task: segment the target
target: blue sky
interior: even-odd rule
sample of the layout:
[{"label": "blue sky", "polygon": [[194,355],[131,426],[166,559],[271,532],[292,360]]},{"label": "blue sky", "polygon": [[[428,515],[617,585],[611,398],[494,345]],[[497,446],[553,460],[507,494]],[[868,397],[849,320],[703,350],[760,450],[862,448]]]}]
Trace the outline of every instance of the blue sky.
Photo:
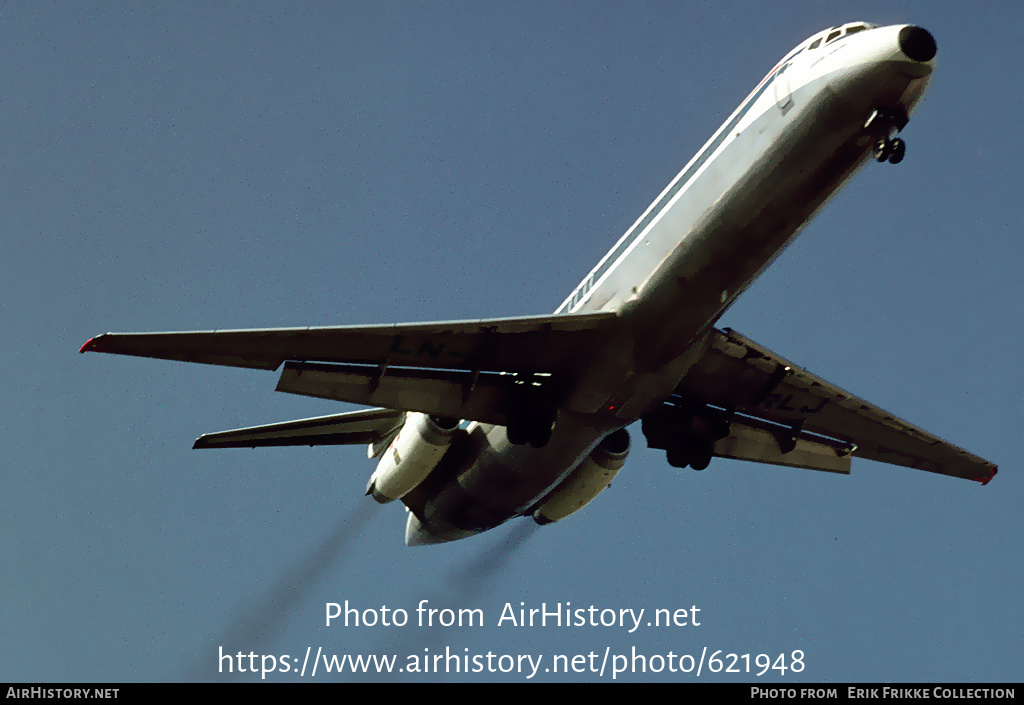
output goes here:
[{"label": "blue sky", "polygon": [[[0,495],[0,681],[215,680],[217,650],[300,655],[309,647],[333,653],[479,653],[544,655],[602,653],[804,653],[804,672],[762,676],[761,681],[1020,681],[1024,656],[1021,439],[1024,139],[1019,130],[1023,14],[1018,3],[859,2],[841,11],[826,3],[212,3],[53,5],[13,2],[0,7],[0,102],[4,128],[0,281],[5,379],[0,430],[6,488]],[[101,332],[349,324],[541,314],[551,312],[784,53],[820,28],[857,20],[923,25],[938,39],[938,68],[929,95],[904,132],[909,151],[901,166],[868,164],[721,321],[812,371],[1001,466],[990,486],[856,460],[850,477],[721,461],[702,473],[674,470],[634,432],[634,451],[613,486],[577,516],[540,530],[512,524],[467,541],[421,549],[404,548],[401,507],[375,507],[362,494],[372,466],[362,447],[192,451],[200,433],[343,411],[344,405],[274,393],[274,373],[76,353],[86,339]],[[496,626],[505,602],[622,609],[701,608],[701,626],[637,629]],[[424,598],[434,607],[481,608],[487,624],[464,629],[324,626],[326,601],[413,611]],[[424,680],[524,679],[513,674],[425,675]],[[755,680],[752,674],[703,673],[699,680]],[[632,675],[635,680],[698,680],[665,672]],[[540,674],[537,679],[596,680],[595,674]]]}]

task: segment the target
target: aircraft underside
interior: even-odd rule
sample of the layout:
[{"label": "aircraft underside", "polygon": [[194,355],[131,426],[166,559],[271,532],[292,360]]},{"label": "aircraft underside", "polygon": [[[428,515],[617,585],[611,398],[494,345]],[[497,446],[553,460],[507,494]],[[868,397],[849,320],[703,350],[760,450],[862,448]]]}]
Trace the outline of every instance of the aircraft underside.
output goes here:
[{"label": "aircraft underside", "polygon": [[884,27],[855,23],[823,31],[798,46],[776,65],[719,130],[551,316],[389,325],[104,335],[88,340],[83,350],[281,371],[277,390],[375,407],[367,410],[208,434],[196,440],[196,448],[365,443],[377,466],[366,489],[379,502],[401,501],[409,511],[405,542],[420,545],[465,538],[522,515],[544,524],[565,518],[595,499],[625,464],[632,440],[626,427],[638,421],[647,446],[665,451],[668,464],[702,470],[719,457],[847,474],[854,456],[986,483],[997,473],[995,465],[928,433],[814,375],[733,330],[715,328],[720,317],[857,169],[870,160],[899,164],[907,150],[900,134],[927,87],[937,49],[931,34],[913,25]]}]

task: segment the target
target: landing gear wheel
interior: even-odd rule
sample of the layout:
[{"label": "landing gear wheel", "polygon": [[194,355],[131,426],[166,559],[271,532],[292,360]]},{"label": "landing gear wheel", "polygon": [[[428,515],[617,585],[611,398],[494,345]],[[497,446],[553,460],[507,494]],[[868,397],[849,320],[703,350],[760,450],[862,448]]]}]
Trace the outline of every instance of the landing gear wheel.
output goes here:
[{"label": "landing gear wheel", "polygon": [[506,429],[506,435],[509,442],[514,445],[524,445],[529,444],[535,448],[541,448],[547,445],[552,435],[553,421],[548,415],[538,414],[510,420]]},{"label": "landing gear wheel", "polygon": [[905,141],[900,138],[894,138],[890,139],[879,139],[874,149],[874,153],[875,159],[879,162],[883,162],[888,161],[893,164],[897,164],[901,162],[905,156],[906,146]]},{"label": "landing gear wheel", "polygon": [[714,455],[714,441],[708,436],[701,434],[693,434],[679,439],[667,448],[666,455],[669,466],[680,468],[691,467],[695,470],[703,470],[707,468]]},{"label": "landing gear wheel", "polygon": [[533,427],[531,430],[529,444],[535,448],[541,448],[547,445],[551,438],[553,423],[549,418],[541,416],[534,419]]},{"label": "landing gear wheel", "polygon": [[906,146],[905,141],[900,138],[895,138],[890,141],[890,149],[888,157],[888,161],[893,164],[897,164],[901,162],[905,156]]},{"label": "landing gear wheel", "polygon": [[689,464],[689,458],[685,448],[679,445],[675,445],[667,449],[666,455],[668,464],[673,467],[683,469]]},{"label": "landing gear wheel", "polygon": [[710,438],[702,438],[696,442],[691,454],[691,460],[690,464],[693,469],[699,471],[706,469],[710,463],[714,455],[714,445]]},{"label": "landing gear wheel", "polygon": [[510,421],[507,427],[506,432],[507,438],[510,443],[514,445],[524,445],[530,441],[530,432],[529,425],[523,420],[517,421]]},{"label": "landing gear wheel", "polygon": [[876,142],[874,149],[874,155],[877,162],[884,162],[888,160],[891,153],[891,142],[887,139],[881,139]]}]

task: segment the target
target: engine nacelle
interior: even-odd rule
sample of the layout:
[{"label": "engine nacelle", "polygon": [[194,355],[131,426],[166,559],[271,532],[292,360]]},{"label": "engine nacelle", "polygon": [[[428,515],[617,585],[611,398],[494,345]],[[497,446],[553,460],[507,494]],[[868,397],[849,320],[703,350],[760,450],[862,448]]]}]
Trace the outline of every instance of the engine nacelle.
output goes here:
[{"label": "engine nacelle", "polygon": [[533,513],[534,520],[541,525],[561,520],[582,508],[591,501],[610,484],[624,464],[629,451],[630,443],[628,431],[624,428],[613,432],[604,438],[595,450],[583,461],[548,495]]},{"label": "engine nacelle", "polygon": [[436,466],[446,452],[459,425],[459,420],[411,412],[407,416],[404,424],[383,455],[367,486],[367,494],[372,494],[375,500],[383,504],[400,498],[421,483]]}]

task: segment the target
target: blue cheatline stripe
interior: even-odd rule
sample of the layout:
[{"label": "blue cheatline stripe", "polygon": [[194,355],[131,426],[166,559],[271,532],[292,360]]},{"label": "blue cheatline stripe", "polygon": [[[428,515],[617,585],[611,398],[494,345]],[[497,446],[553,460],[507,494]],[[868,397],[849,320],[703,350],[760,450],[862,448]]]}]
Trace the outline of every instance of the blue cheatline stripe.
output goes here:
[{"label": "blue cheatline stripe", "polygon": [[[570,298],[557,309],[555,313],[571,310],[588,292],[599,279],[614,266],[627,249],[641,236],[644,231],[665,209],[673,198],[687,185],[694,175],[707,161],[721,145],[758,99],[774,81],[791,63],[791,58],[778,67],[748,98],[730,121],[720,129],[713,139],[678,177],[642,220],[635,224],[596,268],[576,288]],[[628,237],[635,232],[638,238]]]}]

